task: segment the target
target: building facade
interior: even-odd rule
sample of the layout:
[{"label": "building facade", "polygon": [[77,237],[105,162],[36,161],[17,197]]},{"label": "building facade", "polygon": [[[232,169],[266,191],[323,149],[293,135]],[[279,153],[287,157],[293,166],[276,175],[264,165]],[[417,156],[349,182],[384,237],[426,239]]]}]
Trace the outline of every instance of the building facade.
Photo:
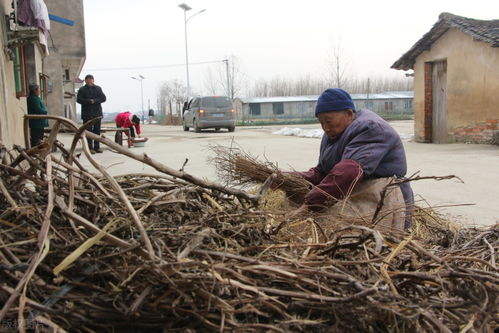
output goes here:
[{"label": "building facade", "polygon": [[[15,144],[24,145],[24,135],[23,118],[27,111],[26,99],[29,93],[28,88],[30,83],[35,83],[40,86],[41,96],[50,114],[67,116],[73,119],[71,111],[65,114],[64,110],[70,109],[75,110],[75,101],[74,94],[76,86],[74,82],[78,78],[85,56],[83,16],[83,9],[82,0],[32,0],[0,0],[0,15],[2,19],[0,25],[0,142],[9,149]],[[67,28],[72,21],[76,28],[72,29]],[[64,25],[57,21],[62,18],[66,19]]]},{"label": "building facade", "polygon": [[421,38],[414,46],[392,65],[392,69],[414,70],[414,98],[415,140],[419,142],[446,143],[456,142],[491,143],[499,128],[499,20],[475,20],[447,13],[442,13],[432,29]]},{"label": "building facade", "polygon": [[[238,120],[244,122],[259,121],[273,121],[310,120],[315,119],[315,108],[317,100],[319,96],[313,96],[266,97],[258,97],[236,98],[233,103],[238,116]],[[357,109],[368,109],[373,111],[384,117],[409,116],[413,113],[412,105],[413,97],[413,91],[407,92],[390,92],[371,94],[350,94]]]},{"label": "building facade", "polygon": [[50,14],[51,22],[51,32],[52,40],[49,47],[50,54],[44,62],[44,73],[48,76],[47,80],[48,84],[46,103],[50,113],[59,116],[63,116],[72,120],[76,121],[76,99],[75,92],[82,84],[79,77],[86,58],[85,38],[84,23],[83,0],[44,0],[47,6]]},{"label": "building facade", "polygon": [[[45,77],[43,73],[43,62],[48,55],[47,34],[49,27],[46,26],[48,19],[44,22],[40,20],[36,22],[32,21],[30,25],[21,24],[21,19],[30,20],[20,14],[19,5],[23,5],[21,1],[0,0],[0,15],[2,19],[0,23],[0,137],[1,143],[9,149],[15,144],[24,145],[23,132],[23,117],[27,112],[26,99],[28,95],[28,89],[29,83],[36,83],[40,84],[43,99],[46,92]],[[44,31],[38,25],[44,25]]]}]

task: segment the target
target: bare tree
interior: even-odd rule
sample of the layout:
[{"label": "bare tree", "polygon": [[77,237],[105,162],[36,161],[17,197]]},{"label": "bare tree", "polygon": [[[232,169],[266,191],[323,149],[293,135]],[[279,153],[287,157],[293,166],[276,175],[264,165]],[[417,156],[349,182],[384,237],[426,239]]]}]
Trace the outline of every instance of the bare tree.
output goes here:
[{"label": "bare tree", "polygon": [[230,55],[216,66],[214,70],[210,68],[207,72],[204,83],[209,94],[220,94],[229,96],[232,99],[239,95],[242,90],[244,85],[243,82],[244,73],[241,69],[241,63],[238,57],[234,55]]},{"label": "bare tree", "polygon": [[254,83],[250,91],[250,95],[263,97],[284,96],[319,95],[328,85],[322,80],[313,78],[309,75],[293,80],[276,76],[268,80],[264,80],[262,79]]},{"label": "bare tree", "polygon": [[345,89],[347,85],[347,79],[348,65],[345,54],[345,51],[341,44],[340,39],[332,49],[332,52],[329,57],[328,64],[328,76],[326,79],[330,85],[337,88],[341,88]]},{"label": "bare tree", "polygon": [[327,88],[327,84],[322,80],[314,78],[313,79],[310,75],[306,75],[293,81],[291,89],[293,95],[297,96],[310,95],[316,95],[320,94],[323,90]]},{"label": "bare tree", "polygon": [[209,94],[213,95],[217,95],[221,89],[220,85],[219,80],[212,70],[212,68],[208,68],[205,78],[204,83],[206,89],[208,93]]},{"label": "bare tree", "polygon": [[[326,89],[332,87],[329,81],[313,78],[310,76],[305,76],[294,80],[276,76],[267,80],[261,79],[255,82],[249,92],[249,96],[269,97],[278,96],[291,96],[318,95]],[[389,91],[407,91],[413,89],[413,82],[412,78],[400,77],[369,77],[360,79],[350,76],[349,80],[345,82],[342,88],[351,93],[360,93],[367,94],[384,92]]]},{"label": "bare tree", "polygon": [[171,95],[170,87],[169,86],[166,82],[161,82],[157,91],[157,104],[159,113],[162,117],[166,116],[168,107],[169,96]]},{"label": "bare tree", "polygon": [[244,74],[242,70],[242,66],[239,57],[232,54],[224,60],[224,64],[226,68],[226,79],[222,80],[224,89],[229,93],[229,97],[232,99],[239,95],[243,88],[243,80]]},{"label": "bare tree", "polygon": [[176,79],[168,81],[161,83],[161,84],[158,90],[157,97],[158,105],[162,114],[167,115],[170,123],[174,123],[174,118],[180,118],[180,111],[184,102],[186,93],[186,86],[180,81]]}]

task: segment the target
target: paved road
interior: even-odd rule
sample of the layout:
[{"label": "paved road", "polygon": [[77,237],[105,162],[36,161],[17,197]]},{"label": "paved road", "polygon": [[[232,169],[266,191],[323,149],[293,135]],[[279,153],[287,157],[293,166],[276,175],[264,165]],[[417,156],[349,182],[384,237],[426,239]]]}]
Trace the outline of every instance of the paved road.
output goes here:
[{"label": "paved road", "polygon": [[[473,224],[490,224],[499,223],[499,147],[488,145],[474,145],[458,144],[442,145],[413,143],[408,140],[413,135],[413,121],[397,121],[392,123],[403,139],[408,158],[409,170],[408,175],[419,172],[421,176],[436,176],[457,175],[463,180],[464,184],[456,180],[447,180],[438,182],[433,180],[424,180],[413,183],[413,188],[420,201],[423,197],[432,207],[443,206],[453,206],[439,209],[443,213],[459,216],[461,222]],[[277,163],[283,169],[306,170],[316,164],[320,140],[316,138],[274,135],[273,132],[285,126],[237,127],[235,132],[229,133],[224,130],[217,132],[208,130],[201,133],[185,132],[178,126],[143,125],[144,133],[149,139],[144,148],[132,148],[134,152],[144,152],[154,159],[172,168],[179,169],[188,158],[184,171],[198,177],[205,177],[213,182],[217,180],[215,169],[207,160],[212,155],[209,145],[220,144],[226,146],[234,145],[255,156]],[[94,155],[114,175],[139,172],[154,172],[153,169],[124,156],[116,154],[104,148],[105,153]],[[319,128],[319,124],[294,126],[306,129]],[[456,206],[454,205],[475,204],[472,206]],[[86,160],[83,165],[89,165]]]}]

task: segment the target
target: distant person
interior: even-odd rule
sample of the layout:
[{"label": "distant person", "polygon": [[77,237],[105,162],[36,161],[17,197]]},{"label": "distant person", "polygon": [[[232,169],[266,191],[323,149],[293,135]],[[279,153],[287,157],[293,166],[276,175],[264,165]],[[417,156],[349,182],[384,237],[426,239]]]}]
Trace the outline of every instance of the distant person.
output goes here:
[{"label": "distant person", "polygon": [[[44,115],[49,114],[43,102],[40,98],[40,87],[36,84],[29,84],[29,96],[27,99],[28,114],[40,115]],[[43,140],[44,134],[44,128],[49,126],[48,119],[29,119],[30,137],[30,143],[31,147],[38,145]]]},{"label": "distant person", "polygon": [[[94,84],[94,77],[88,73],[85,78],[85,85],[78,90],[77,101],[81,106],[81,116],[84,123],[103,115],[101,103],[106,102],[106,97],[101,88]],[[95,141],[87,138],[88,145],[92,154],[97,153],[102,153],[99,141]],[[97,135],[100,135],[101,131],[101,120],[97,120],[88,130]]]},{"label": "distant person", "polygon": [[125,112],[122,112],[117,115],[115,119],[116,126],[119,128],[124,128],[129,129],[125,133],[129,139],[129,146],[133,145],[133,141],[136,137],[135,132],[139,138],[141,133],[140,122],[140,118],[128,111]]}]

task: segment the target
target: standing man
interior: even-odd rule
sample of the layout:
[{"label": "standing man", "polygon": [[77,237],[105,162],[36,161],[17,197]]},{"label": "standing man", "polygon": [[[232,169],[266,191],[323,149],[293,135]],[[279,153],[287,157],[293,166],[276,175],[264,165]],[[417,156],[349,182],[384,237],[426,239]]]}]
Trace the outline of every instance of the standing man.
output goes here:
[{"label": "standing man", "polygon": [[[95,118],[103,116],[101,103],[106,102],[106,97],[100,87],[94,84],[94,77],[88,73],[85,78],[85,85],[78,90],[77,101],[81,106],[81,116],[84,123]],[[100,148],[99,141],[95,141],[87,138],[88,145],[92,154],[96,153],[100,153],[104,152]],[[96,135],[100,135],[101,129],[101,120],[98,120],[88,129]]]},{"label": "standing man", "polygon": [[[29,96],[27,99],[28,114],[42,115],[49,114],[44,104],[40,98],[40,87],[36,84],[29,84]],[[44,132],[44,128],[48,126],[48,119],[29,119],[30,135],[30,143],[31,147],[38,145],[43,140]]]}]

